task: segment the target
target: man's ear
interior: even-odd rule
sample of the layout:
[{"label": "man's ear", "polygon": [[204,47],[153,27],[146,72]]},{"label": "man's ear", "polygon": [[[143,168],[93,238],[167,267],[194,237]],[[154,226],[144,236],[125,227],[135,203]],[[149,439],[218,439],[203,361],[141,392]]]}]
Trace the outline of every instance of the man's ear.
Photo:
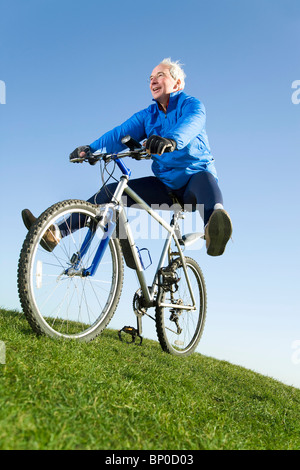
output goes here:
[{"label": "man's ear", "polygon": [[176,90],[180,90],[181,81],[182,80],[178,79],[174,86],[175,91]]}]

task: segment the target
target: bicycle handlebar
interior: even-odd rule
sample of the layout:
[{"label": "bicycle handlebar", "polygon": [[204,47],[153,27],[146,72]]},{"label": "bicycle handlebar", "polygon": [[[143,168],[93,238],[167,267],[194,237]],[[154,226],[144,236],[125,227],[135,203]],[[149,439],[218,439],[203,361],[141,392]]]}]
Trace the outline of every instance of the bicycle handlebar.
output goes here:
[{"label": "bicycle handlebar", "polygon": [[91,162],[89,161],[95,162],[99,161],[102,159],[106,162],[107,162],[111,160],[115,160],[126,157],[131,157],[137,160],[147,159],[151,159],[151,155],[148,154],[144,149],[140,149],[140,150],[119,153],[113,154],[103,153],[99,154],[93,153],[88,156],[82,157],[78,157],[70,159],[70,162],[74,163]]},{"label": "bicycle handlebar", "polygon": [[95,163],[103,159],[106,163],[112,160],[116,160],[120,158],[129,157],[133,158],[137,160],[147,159],[151,159],[151,154],[147,153],[145,148],[139,143],[129,136],[125,136],[122,140],[122,143],[128,147],[129,151],[125,152],[115,153],[94,153],[87,155],[84,157],[76,157],[69,160],[73,163],[91,162]]}]

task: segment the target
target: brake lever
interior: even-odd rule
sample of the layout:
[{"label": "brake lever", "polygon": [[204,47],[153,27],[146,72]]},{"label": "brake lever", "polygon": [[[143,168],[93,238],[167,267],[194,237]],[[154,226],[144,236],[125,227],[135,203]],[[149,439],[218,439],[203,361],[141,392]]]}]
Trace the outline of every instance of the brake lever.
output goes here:
[{"label": "brake lever", "polygon": [[72,163],[81,163],[85,161],[87,159],[84,157],[79,157],[70,159],[68,160]]},{"label": "brake lever", "polygon": [[149,159],[151,159],[151,155],[146,152],[136,151],[136,153],[134,152],[131,153],[131,157],[136,160]]},{"label": "brake lever", "polygon": [[136,160],[141,160],[143,159],[143,155],[139,152],[131,152],[131,158],[135,159]]}]

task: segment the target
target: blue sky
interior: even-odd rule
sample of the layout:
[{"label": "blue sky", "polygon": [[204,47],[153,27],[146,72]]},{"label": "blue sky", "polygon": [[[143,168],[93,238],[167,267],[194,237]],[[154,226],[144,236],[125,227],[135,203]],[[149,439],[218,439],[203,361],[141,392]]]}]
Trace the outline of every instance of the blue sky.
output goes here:
[{"label": "blue sky", "polygon": [[[6,104],[0,104],[1,206],[1,305],[6,308],[20,308],[15,284],[18,258],[26,231],[21,222],[20,211],[27,206],[37,215],[54,202],[73,197],[86,199],[99,188],[99,170],[93,166],[69,164],[68,155],[77,146],[89,143],[152,102],[147,79],[154,67],[165,57],[183,61],[186,74],[186,92],[202,100],[207,110],[207,130],[218,173],[226,208],[230,213],[234,224],[233,243],[229,243],[225,255],[217,259],[208,257],[202,248],[191,252],[204,271],[208,293],[208,314],[206,328],[199,349],[200,353],[239,364],[300,388],[299,215],[299,191],[300,105],[292,103],[292,83],[299,79],[300,5],[298,0],[217,0],[205,1],[153,0],[149,2],[112,0],[108,3],[101,0],[0,0],[0,79],[6,84]],[[117,328],[136,322],[130,308],[132,295],[138,286],[132,272],[126,271],[124,294],[111,326]],[[149,162],[128,162],[135,177],[150,174]],[[155,339],[155,326],[146,318],[144,322],[144,334]]]}]

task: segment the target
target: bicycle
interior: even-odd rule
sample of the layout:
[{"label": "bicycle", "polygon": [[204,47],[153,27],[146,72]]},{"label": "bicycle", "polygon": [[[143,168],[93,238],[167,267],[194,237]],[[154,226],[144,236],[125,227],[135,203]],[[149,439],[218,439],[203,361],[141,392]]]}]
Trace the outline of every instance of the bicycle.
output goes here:
[{"label": "bicycle", "polygon": [[[129,136],[121,140],[130,149],[117,154],[94,154],[90,157],[73,159],[72,162],[101,161],[104,166],[101,171],[103,182],[104,170],[111,161],[122,171],[115,191],[109,203],[102,205],[94,205],[85,201],[72,199],[56,203],[42,213],[29,230],[22,247],[18,267],[18,289],[21,306],[30,325],[37,334],[58,338],[74,339],[87,342],[94,339],[107,327],[118,305],[123,285],[124,270],[123,257],[128,268],[135,269],[140,287],[134,295],[133,308],[137,322],[137,328],[125,327],[118,332],[130,332],[134,341],[136,336],[142,337],[142,317],[146,315],[155,321],[157,336],[163,351],[175,355],[186,356],[194,352],[201,338],[206,318],[206,289],[203,274],[195,260],[182,254],[186,247],[204,235],[200,233],[181,235],[178,219],[184,218],[184,209],[175,199],[171,214],[171,220],[169,224],[127,185],[131,172],[121,159],[129,157],[139,160],[151,158],[142,146]],[[121,196],[125,193],[130,197],[165,229],[167,233],[152,284],[147,286],[142,250],[137,247],[124,208]],[[61,224],[67,226],[68,234],[60,239],[53,251],[46,249],[45,234]],[[77,231],[72,230],[73,218],[77,218]],[[155,317],[148,314],[148,308],[155,308]]]}]

